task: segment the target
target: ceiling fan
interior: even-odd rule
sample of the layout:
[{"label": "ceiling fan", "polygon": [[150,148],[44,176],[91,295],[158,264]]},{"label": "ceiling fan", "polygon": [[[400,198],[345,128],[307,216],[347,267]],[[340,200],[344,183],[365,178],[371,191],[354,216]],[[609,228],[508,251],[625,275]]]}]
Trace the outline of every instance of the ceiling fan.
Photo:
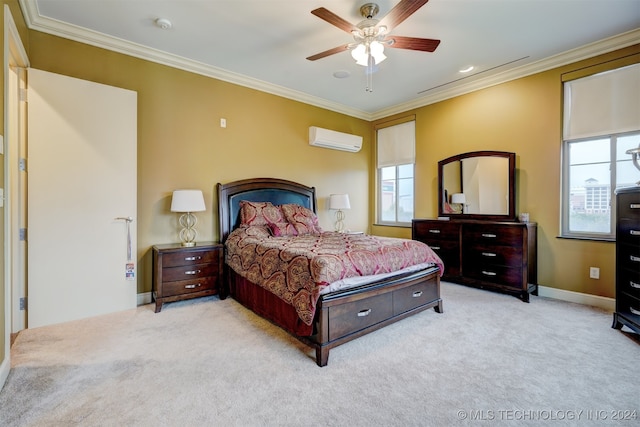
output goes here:
[{"label": "ceiling fan", "polygon": [[352,50],[352,55],[359,65],[369,66],[373,63],[377,64],[385,59],[383,51],[385,46],[396,48],[432,52],[438,47],[440,40],[388,35],[390,31],[422,7],[429,0],[402,0],[380,20],[374,18],[380,10],[376,3],[367,3],[360,7],[360,12],[365,19],[356,25],[352,24],[323,7],[315,9],[311,13],[342,30],[353,35],[355,42],[339,46],[305,58],[314,61],[347,50]]}]

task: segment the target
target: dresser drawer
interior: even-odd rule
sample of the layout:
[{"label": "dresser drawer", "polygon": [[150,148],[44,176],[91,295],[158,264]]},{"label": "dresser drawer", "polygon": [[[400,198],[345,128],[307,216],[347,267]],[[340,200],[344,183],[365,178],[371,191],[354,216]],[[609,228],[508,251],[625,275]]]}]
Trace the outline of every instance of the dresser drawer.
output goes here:
[{"label": "dresser drawer", "polygon": [[427,243],[432,250],[440,257],[444,264],[445,269],[444,274],[450,276],[460,276],[460,258],[458,241],[442,241],[438,241],[431,243]]},{"label": "dresser drawer", "polygon": [[430,282],[418,284],[397,290],[393,292],[393,311],[394,315],[400,314],[431,302],[438,298],[438,291],[435,278]]},{"label": "dresser drawer", "polygon": [[215,289],[217,284],[217,276],[208,276],[210,277],[193,278],[195,279],[166,282],[163,285],[163,292],[165,297],[170,296],[181,295]]},{"label": "dresser drawer", "polygon": [[211,276],[218,274],[218,263],[210,263],[208,264],[201,264],[185,266],[162,268],[162,274],[163,282],[173,281],[186,280]]},{"label": "dresser drawer", "polygon": [[356,301],[329,307],[329,340],[333,340],[358,331],[392,317],[393,313],[392,302],[392,293],[386,293]]},{"label": "dresser drawer", "polygon": [[[627,217],[618,219],[616,238],[617,241],[621,243],[625,243],[637,246],[640,246],[640,218],[626,218]],[[635,214],[640,217],[640,210]]]},{"label": "dresser drawer", "polygon": [[186,266],[198,264],[217,263],[218,251],[206,250],[195,251],[197,250],[191,250],[187,252],[183,251],[171,253],[167,253],[163,255],[163,267]]},{"label": "dresser drawer", "polygon": [[622,293],[616,297],[616,311],[621,314],[628,318],[640,326],[640,299],[631,296],[625,293]]},{"label": "dresser drawer", "polygon": [[616,273],[617,277],[617,292],[625,292],[637,298],[640,298],[640,271],[637,270],[635,271],[628,269],[622,268],[618,268]]},{"label": "dresser drawer", "polygon": [[640,193],[636,193],[618,194],[617,210],[618,210],[617,214],[619,219],[626,218],[635,219],[637,226],[638,222],[638,218],[640,215]]},{"label": "dresser drawer", "polygon": [[472,242],[487,245],[520,246],[523,244],[523,227],[494,225],[490,224],[474,224],[464,227],[462,239],[465,244]]},{"label": "dresser drawer", "polygon": [[469,266],[465,264],[463,267],[463,275],[472,278],[483,281],[520,289],[523,287],[522,278],[522,269],[504,266],[492,265],[473,264]]},{"label": "dresser drawer", "polygon": [[451,240],[458,242],[459,240],[459,234],[460,226],[459,224],[442,221],[413,221],[413,238],[424,242],[428,244],[432,241]]},{"label": "dresser drawer", "polygon": [[628,269],[632,271],[640,271],[640,246],[634,245],[622,244],[618,243],[616,250],[617,265],[622,268]]},{"label": "dresser drawer", "polygon": [[518,268],[522,266],[523,246],[503,246],[492,244],[479,244],[473,243],[464,247],[464,253],[463,258],[465,262],[470,262],[473,266],[492,265],[500,265]]}]

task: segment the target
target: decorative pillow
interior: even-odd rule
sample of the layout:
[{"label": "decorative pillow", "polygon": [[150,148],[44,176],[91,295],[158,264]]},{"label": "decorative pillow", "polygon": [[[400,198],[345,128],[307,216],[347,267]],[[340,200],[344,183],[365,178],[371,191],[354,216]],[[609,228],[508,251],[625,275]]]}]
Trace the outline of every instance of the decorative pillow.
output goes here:
[{"label": "decorative pillow", "polygon": [[276,237],[293,236],[297,236],[298,233],[295,227],[291,224],[287,222],[282,222],[280,223],[272,223],[268,225],[272,236]]},{"label": "decorative pillow", "polygon": [[298,234],[298,235],[311,234],[319,234],[323,231],[318,224],[318,219],[315,213],[309,209],[300,205],[292,204],[286,204],[281,206],[282,211],[287,221],[294,226]]},{"label": "decorative pillow", "polygon": [[281,223],[286,221],[280,208],[274,205],[270,202],[261,202],[239,201],[241,225],[246,226],[253,226],[268,225],[274,223]]}]

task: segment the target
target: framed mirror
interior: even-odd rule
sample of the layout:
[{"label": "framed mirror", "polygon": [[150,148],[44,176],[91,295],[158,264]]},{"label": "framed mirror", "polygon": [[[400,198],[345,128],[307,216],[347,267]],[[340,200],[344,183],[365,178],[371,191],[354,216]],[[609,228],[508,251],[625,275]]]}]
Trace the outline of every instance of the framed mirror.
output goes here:
[{"label": "framed mirror", "polygon": [[447,158],[438,162],[438,217],[496,220],[514,221],[516,217],[515,212],[515,153],[496,151],[475,151],[461,154]]}]

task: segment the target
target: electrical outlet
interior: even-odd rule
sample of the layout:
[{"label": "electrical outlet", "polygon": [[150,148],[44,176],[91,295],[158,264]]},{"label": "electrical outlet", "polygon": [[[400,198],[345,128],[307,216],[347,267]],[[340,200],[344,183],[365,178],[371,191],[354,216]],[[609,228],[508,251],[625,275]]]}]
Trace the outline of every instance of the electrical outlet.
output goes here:
[{"label": "electrical outlet", "polygon": [[599,279],[600,273],[600,269],[597,267],[590,267],[589,273],[589,277],[593,279]]}]

